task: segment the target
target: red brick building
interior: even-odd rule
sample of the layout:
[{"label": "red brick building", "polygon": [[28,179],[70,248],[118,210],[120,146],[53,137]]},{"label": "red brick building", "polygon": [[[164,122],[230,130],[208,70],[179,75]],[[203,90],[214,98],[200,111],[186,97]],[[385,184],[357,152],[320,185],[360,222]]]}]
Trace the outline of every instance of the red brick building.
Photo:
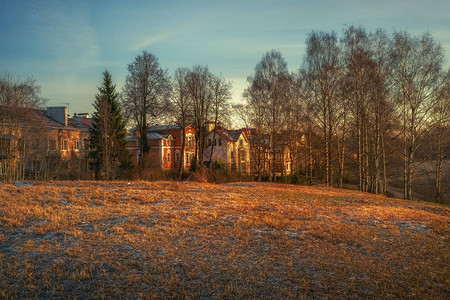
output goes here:
[{"label": "red brick building", "polygon": [[[181,154],[183,139],[185,140],[184,157],[183,164],[185,169],[189,168],[195,153],[195,129],[190,125],[186,127],[184,137],[182,127],[178,125],[164,125],[162,126],[149,126],[147,136],[147,144],[149,148],[146,161],[147,161],[148,167],[157,168],[164,170],[179,168],[181,163]],[[139,147],[140,135],[139,130],[135,129],[129,133],[127,138],[128,144],[128,149],[132,157],[133,162],[137,167],[141,155]]]}]

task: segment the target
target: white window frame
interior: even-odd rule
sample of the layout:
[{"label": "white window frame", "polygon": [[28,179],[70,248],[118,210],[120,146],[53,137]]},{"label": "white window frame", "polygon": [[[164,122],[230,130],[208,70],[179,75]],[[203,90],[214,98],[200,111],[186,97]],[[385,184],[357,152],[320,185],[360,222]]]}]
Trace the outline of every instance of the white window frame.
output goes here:
[{"label": "white window frame", "polygon": [[64,151],[68,151],[68,140],[64,139],[66,140],[62,140],[61,146],[61,150]]},{"label": "white window frame", "polygon": [[81,141],[77,140],[76,142],[75,140],[74,146],[74,150],[76,151],[80,151],[81,149]]}]

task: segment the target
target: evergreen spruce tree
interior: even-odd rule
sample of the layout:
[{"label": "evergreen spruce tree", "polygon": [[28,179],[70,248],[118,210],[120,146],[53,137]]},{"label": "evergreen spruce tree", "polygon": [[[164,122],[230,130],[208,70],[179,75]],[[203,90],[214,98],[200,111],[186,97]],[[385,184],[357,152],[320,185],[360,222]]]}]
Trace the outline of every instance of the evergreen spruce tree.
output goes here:
[{"label": "evergreen spruce tree", "polygon": [[93,160],[96,176],[97,179],[105,179],[109,180],[119,178],[126,175],[126,171],[132,168],[132,162],[127,147],[125,122],[122,115],[118,101],[119,96],[112,82],[111,75],[108,71],[103,71],[103,83],[98,89],[99,91],[93,104],[95,111],[93,115],[93,126],[90,131],[90,139],[91,151],[90,155]]}]

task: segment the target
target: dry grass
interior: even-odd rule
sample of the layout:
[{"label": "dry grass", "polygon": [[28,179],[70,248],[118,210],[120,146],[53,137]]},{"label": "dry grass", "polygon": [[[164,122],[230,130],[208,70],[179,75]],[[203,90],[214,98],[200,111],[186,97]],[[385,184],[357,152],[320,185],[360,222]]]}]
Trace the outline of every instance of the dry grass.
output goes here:
[{"label": "dry grass", "polygon": [[251,183],[216,185],[203,183],[149,182],[83,182],[36,183],[32,186],[0,185],[0,298],[187,298],[248,298],[297,299],[388,298],[445,299],[450,297],[450,209],[445,206],[392,199],[344,190],[283,185]]}]

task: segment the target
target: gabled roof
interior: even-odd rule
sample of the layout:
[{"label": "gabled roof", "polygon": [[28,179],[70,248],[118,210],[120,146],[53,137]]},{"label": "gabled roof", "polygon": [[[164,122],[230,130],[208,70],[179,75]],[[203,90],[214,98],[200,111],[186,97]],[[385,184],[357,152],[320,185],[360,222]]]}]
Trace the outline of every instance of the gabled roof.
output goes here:
[{"label": "gabled roof", "polygon": [[237,142],[239,138],[242,135],[240,134],[244,134],[244,137],[247,141],[247,138],[244,132],[244,129],[239,129],[237,130],[228,130],[229,135],[231,136],[234,142]]},{"label": "gabled roof", "polygon": [[[227,141],[228,142],[233,142],[233,138],[230,135],[226,129],[221,129],[223,128],[216,130],[216,134],[217,134]],[[211,132],[213,132],[212,130]]]}]

